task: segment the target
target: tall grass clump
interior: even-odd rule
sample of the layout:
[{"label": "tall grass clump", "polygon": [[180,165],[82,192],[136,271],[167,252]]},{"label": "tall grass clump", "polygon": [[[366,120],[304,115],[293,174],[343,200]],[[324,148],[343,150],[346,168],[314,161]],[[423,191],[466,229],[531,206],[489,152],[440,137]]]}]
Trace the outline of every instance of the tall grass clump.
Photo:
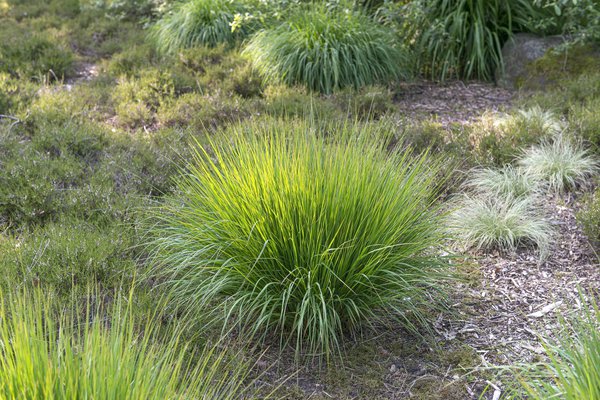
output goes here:
[{"label": "tall grass clump", "polygon": [[496,70],[503,67],[502,46],[511,37],[513,32],[526,29],[532,22],[540,17],[542,11],[535,8],[531,0],[418,0],[413,4],[420,9],[416,23],[410,24],[409,30],[415,31],[410,35],[416,37],[416,47],[420,53],[421,66],[426,74],[436,79],[444,80],[449,78],[480,79],[488,80],[492,79]]},{"label": "tall grass clump", "polygon": [[551,191],[562,192],[586,183],[586,180],[598,172],[598,161],[585,149],[581,145],[564,135],[557,135],[551,140],[545,140],[538,146],[532,147],[524,152],[523,156],[519,161],[520,166],[528,173],[539,177],[546,182]]},{"label": "tall grass clump", "polygon": [[235,0],[190,0],[177,3],[170,12],[165,15],[155,24],[150,32],[150,38],[154,40],[159,50],[165,53],[173,53],[181,49],[202,46],[212,47],[224,43],[231,43],[240,38],[244,31],[243,27],[233,32],[231,24],[234,20],[236,14],[244,11],[244,6]]},{"label": "tall grass clump", "polygon": [[358,12],[353,12],[336,9],[328,11],[319,5],[311,10],[295,14],[287,21],[275,27],[261,30],[248,43],[245,52],[252,59],[254,67],[260,72],[267,81],[292,85],[302,85],[311,90],[328,94],[337,89],[345,87],[359,88],[368,84],[383,83],[409,76],[409,63],[406,51],[397,45],[398,41],[390,30]]},{"label": "tall grass clump", "polygon": [[439,222],[435,190],[438,166],[425,155],[414,157],[407,153],[389,155],[372,137],[378,133],[365,126],[330,124],[318,127],[312,123],[293,121],[270,121],[234,127],[225,133],[226,140],[212,145],[210,152],[198,147],[195,156],[178,182],[180,194],[159,209],[154,244],[158,261],[157,271],[167,279],[174,299],[187,308],[201,309],[220,304],[214,317],[223,327],[232,325],[260,340],[270,333],[280,338],[281,348],[291,345],[297,357],[326,359],[340,352],[344,335],[358,333],[362,327],[382,316],[398,315],[409,327],[424,321],[421,305],[440,292],[439,282],[444,276],[434,253]]},{"label": "tall grass clump", "polygon": [[528,398],[534,400],[557,399],[572,400],[591,399],[600,399],[600,311],[597,304],[592,300],[591,310],[585,309],[582,316],[566,319],[562,321],[563,328],[557,339],[547,341],[544,347],[549,361],[537,366],[526,373],[522,383]]},{"label": "tall grass clump", "polygon": [[84,399],[108,400],[113,399],[220,399],[237,399],[243,392],[242,383],[248,371],[242,362],[230,363],[225,356],[217,351],[209,351],[194,355],[185,345],[175,330],[161,346],[156,321],[148,320],[138,326],[129,307],[120,299],[106,316],[99,307],[86,306],[82,316],[77,316],[77,309],[58,305],[49,297],[37,293],[5,294],[0,297],[0,399],[59,400]]},{"label": "tall grass clump", "polygon": [[518,197],[490,195],[465,195],[456,200],[455,209],[448,217],[447,224],[451,237],[464,244],[466,248],[473,248],[477,250],[489,250],[496,249],[510,252],[514,251],[520,246],[535,245],[539,250],[540,258],[544,258],[547,254],[553,237],[553,230],[549,221],[545,216],[534,196],[522,196]]}]

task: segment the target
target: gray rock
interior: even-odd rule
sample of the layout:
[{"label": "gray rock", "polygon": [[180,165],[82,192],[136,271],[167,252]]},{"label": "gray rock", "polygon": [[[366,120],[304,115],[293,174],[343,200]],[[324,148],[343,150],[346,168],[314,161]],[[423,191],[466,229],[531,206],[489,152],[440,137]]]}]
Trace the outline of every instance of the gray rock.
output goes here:
[{"label": "gray rock", "polygon": [[504,69],[496,70],[495,77],[497,85],[506,88],[516,88],[518,80],[525,80],[529,78],[527,72],[527,66],[532,62],[542,57],[550,49],[557,47],[565,42],[564,36],[554,36],[542,37],[526,33],[518,33],[503,46],[502,53],[504,64]]}]

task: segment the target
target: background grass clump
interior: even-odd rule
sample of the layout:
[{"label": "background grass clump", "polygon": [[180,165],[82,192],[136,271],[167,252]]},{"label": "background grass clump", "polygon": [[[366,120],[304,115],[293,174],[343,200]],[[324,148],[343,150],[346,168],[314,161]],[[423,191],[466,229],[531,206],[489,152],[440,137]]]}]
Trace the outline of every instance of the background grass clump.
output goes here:
[{"label": "background grass clump", "polygon": [[277,333],[283,346],[290,343],[298,356],[320,356],[328,358],[340,351],[344,335],[358,332],[363,325],[383,315],[396,314],[409,326],[424,318],[420,306],[440,291],[439,279],[444,275],[438,268],[441,264],[430,251],[437,243],[438,214],[435,199],[436,163],[425,156],[413,157],[408,153],[389,155],[372,139],[373,130],[363,126],[325,123],[322,127],[299,121],[277,122],[272,121],[235,127],[226,132],[227,140],[214,145],[207,152],[200,147],[179,181],[179,194],[155,211],[158,220],[153,243],[158,263],[155,271],[167,280],[174,299],[187,308],[207,309],[210,304],[220,325],[231,323],[260,338],[269,333]]},{"label": "background grass clump", "polygon": [[393,33],[361,13],[336,8],[329,10],[316,5],[313,9],[293,15],[285,22],[276,27],[264,29],[255,34],[246,47],[245,52],[252,60],[255,67],[268,82],[305,86],[311,90],[328,94],[337,89],[346,87],[359,88],[366,85],[392,81],[410,76],[408,55],[395,38]]},{"label": "background grass clump", "polygon": [[181,49],[202,46],[212,47],[224,43],[232,43],[243,35],[244,27],[233,31],[231,25],[234,20],[235,15],[239,13],[243,14],[245,10],[244,4],[235,0],[191,0],[177,3],[162,19],[158,21],[151,32],[151,37],[156,43],[158,49],[165,53],[173,53]]}]

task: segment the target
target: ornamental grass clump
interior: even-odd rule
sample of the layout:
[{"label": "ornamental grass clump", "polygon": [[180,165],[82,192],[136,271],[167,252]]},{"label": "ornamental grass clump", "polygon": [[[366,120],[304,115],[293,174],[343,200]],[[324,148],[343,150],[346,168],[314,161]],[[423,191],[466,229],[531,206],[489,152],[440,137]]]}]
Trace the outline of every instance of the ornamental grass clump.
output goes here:
[{"label": "ornamental grass clump", "polygon": [[447,223],[451,237],[461,242],[468,248],[473,248],[477,250],[488,250],[497,249],[510,252],[514,251],[520,246],[534,245],[539,249],[540,258],[547,256],[554,232],[551,225],[539,203],[534,196],[522,196],[518,197],[508,196],[465,195],[456,200],[456,209],[449,215]]},{"label": "ornamental grass clump", "polygon": [[150,33],[150,38],[154,40],[158,49],[165,53],[173,53],[181,49],[202,46],[212,47],[224,43],[231,43],[243,36],[246,30],[242,27],[233,32],[231,26],[236,14],[243,12],[245,8],[242,4],[234,0],[191,0],[177,3],[172,10],[156,23]]},{"label": "ornamental grass clump", "polygon": [[409,59],[405,50],[397,45],[398,41],[390,30],[360,13],[337,9],[329,10],[317,6],[311,10],[295,14],[287,21],[278,26],[259,31],[248,43],[245,52],[252,60],[254,66],[268,82],[291,85],[302,85],[311,90],[328,94],[337,89],[347,87],[359,88],[368,84],[384,83],[409,76]]},{"label": "ornamental grass clump", "polygon": [[177,330],[173,330],[161,337],[158,327],[160,320],[135,321],[130,306],[120,299],[110,311],[84,304],[84,315],[77,315],[78,306],[68,307],[39,292],[0,295],[0,398],[8,400],[26,399],[35,400],[61,400],[84,399],[106,400],[119,399],[144,400],[183,399],[210,399],[214,400],[237,399],[245,393],[243,384],[249,369],[245,362],[230,362],[224,352],[209,350],[195,354],[183,341]]},{"label": "ornamental grass clump", "polygon": [[516,198],[524,196],[535,196],[539,195],[542,189],[542,184],[538,178],[530,174],[526,174],[522,169],[511,165],[507,165],[501,169],[489,168],[483,168],[474,170],[469,178],[465,183],[465,187],[476,194],[485,196],[489,195],[497,197],[507,197]]},{"label": "ornamental grass clump", "polygon": [[421,308],[426,301],[430,307],[442,287],[439,282],[446,277],[434,253],[438,238],[439,217],[435,190],[439,167],[428,157],[386,153],[384,145],[369,139],[379,134],[366,126],[327,124],[321,126],[299,121],[269,121],[234,127],[227,131],[223,141],[213,144],[209,151],[199,147],[178,183],[180,194],[157,210],[159,220],[155,228],[153,244],[158,262],[156,271],[165,278],[174,299],[187,309],[206,310],[213,308],[215,321],[225,327],[233,325],[255,338],[279,337],[281,346],[293,346],[297,357],[326,359],[340,351],[343,337],[360,332],[361,327],[382,317],[396,315],[410,327],[426,319]]},{"label": "ornamental grass clump", "polygon": [[536,176],[545,181],[550,190],[557,192],[563,192],[577,187],[586,184],[589,178],[598,173],[598,160],[579,144],[563,135],[557,135],[551,140],[545,140],[538,146],[532,147],[524,152],[523,156],[519,161],[520,166],[529,174]]}]

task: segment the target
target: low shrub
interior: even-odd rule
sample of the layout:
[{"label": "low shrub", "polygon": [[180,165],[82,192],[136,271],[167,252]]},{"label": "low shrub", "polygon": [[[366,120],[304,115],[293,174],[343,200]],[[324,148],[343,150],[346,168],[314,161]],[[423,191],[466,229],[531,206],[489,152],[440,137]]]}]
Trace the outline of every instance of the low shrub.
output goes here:
[{"label": "low shrub", "polygon": [[568,112],[569,118],[569,124],[574,134],[589,143],[593,148],[594,152],[598,155],[600,155],[600,126],[600,113],[597,112],[600,110],[600,98],[593,98],[582,104],[576,104],[572,105]]},{"label": "low shrub", "polygon": [[554,113],[545,110],[536,105],[532,107],[521,109],[509,114],[486,113],[480,119],[470,126],[472,139],[476,156],[482,163],[502,166],[510,163],[518,157],[524,148],[538,143],[544,139],[560,133],[566,128],[566,124],[556,117]]},{"label": "low shrub", "polygon": [[277,117],[303,117],[309,115],[321,119],[336,119],[343,115],[333,102],[318,95],[309,93],[304,87],[288,87],[284,85],[270,85],[265,88],[264,93],[265,110],[269,115]]},{"label": "low shrub", "polygon": [[174,8],[155,24],[151,32],[150,36],[156,43],[158,49],[165,53],[173,53],[181,49],[200,46],[214,46],[224,43],[231,43],[242,37],[245,29],[241,28],[234,32],[231,25],[236,14],[244,14],[245,7],[242,3],[235,0],[192,0],[177,3]]},{"label": "low shrub", "polygon": [[535,146],[525,151],[522,157],[519,161],[519,165],[528,173],[538,177],[547,183],[549,189],[558,192],[562,192],[586,184],[586,180],[598,172],[598,163],[596,159],[589,154],[589,152],[571,139],[563,135],[557,135],[553,139],[544,141],[539,146]]},{"label": "low shrub", "polygon": [[408,54],[404,49],[396,45],[397,41],[392,32],[362,14],[335,9],[328,11],[318,5],[311,10],[299,13],[290,17],[288,21],[277,26],[259,31],[249,42],[244,51],[252,60],[254,66],[269,83],[283,83],[291,86],[302,85],[311,90],[328,94],[337,89],[346,87],[359,88],[366,85],[384,83],[401,78],[407,78],[410,74]]},{"label": "low shrub", "polygon": [[293,345],[297,356],[329,358],[340,352],[344,335],[357,333],[365,325],[382,316],[396,315],[410,327],[427,319],[420,308],[426,303],[432,308],[444,274],[434,252],[438,239],[439,217],[435,191],[437,164],[425,156],[413,158],[407,153],[388,155],[383,147],[372,140],[379,135],[366,126],[327,124],[320,126],[298,121],[265,121],[233,127],[225,132],[223,141],[212,145],[210,150],[199,149],[179,180],[179,194],[154,211],[157,221],[153,228],[154,241],[150,243],[155,252],[157,274],[167,280],[174,300],[188,309],[202,310],[211,304],[216,322],[225,326],[232,324],[241,328],[242,332],[263,338],[269,333],[277,333],[281,346]]},{"label": "low shrub", "polygon": [[[194,351],[184,343],[179,332],[174,329],[162,346],[156,322],[150,317],[138,329],[125,300],[118,300],[110,311],[91,304],[83,305],[85,316],[77,317],[72,310],[65,312],[68,307],[59,307],[40,291],[34,295],[3,295],[0,299],[0,339],[3,355],[0,359],[0,396],[4,399],[50,399],[63,400],[80,398],[109,399],[185,399],[189,398],[218,399],[233,399],[243,395],[245,390],[242,383],[248,372],[247,365],[236,360],[230,363],[218,350],[198,352],[195,362],[188,361],[187,350]],[[106,322],[103,314],[108,314],[111,323]]]},{"label": "low shrub", "polygon": [[375,85],[364,87],[358,91],[350,90],[346,89],[335,94],[336,101],[341,109],[349,112],[350,115],[356,119],[376,119],[380,118],[394,110],[393,95],[391,91],[387,88],[382,86]]},{"label": "low shrub", "polygon": [[0,72],[5,72],[25,79],[44,78],[48,80],[61,79],[70,74],[73,64],[73,55],[70,50],[59,45],[53,40],[31,32],[9,20],[0,25],[0,34],[4,39],[0,44]]},{"label": "low shrub", "polygon": [[583,202],[581,210],[577,214],[577,220],[581,225],[590,242],[596,249],[600,251],[600,189],[596,189],[595,192],[586,196]]},{"label": "low shrub", "polygon": [[512,252],[520,246],[535,245],[539,250],[541,259],[547,255],[553,236],[553,229],[535,197],[530,196],[512,197],[507,197],[488,195],[462,195],[455,200],[454,211],[449,214],[447,222],[449,235],[467,248],[489,251],[495,249]]}]

